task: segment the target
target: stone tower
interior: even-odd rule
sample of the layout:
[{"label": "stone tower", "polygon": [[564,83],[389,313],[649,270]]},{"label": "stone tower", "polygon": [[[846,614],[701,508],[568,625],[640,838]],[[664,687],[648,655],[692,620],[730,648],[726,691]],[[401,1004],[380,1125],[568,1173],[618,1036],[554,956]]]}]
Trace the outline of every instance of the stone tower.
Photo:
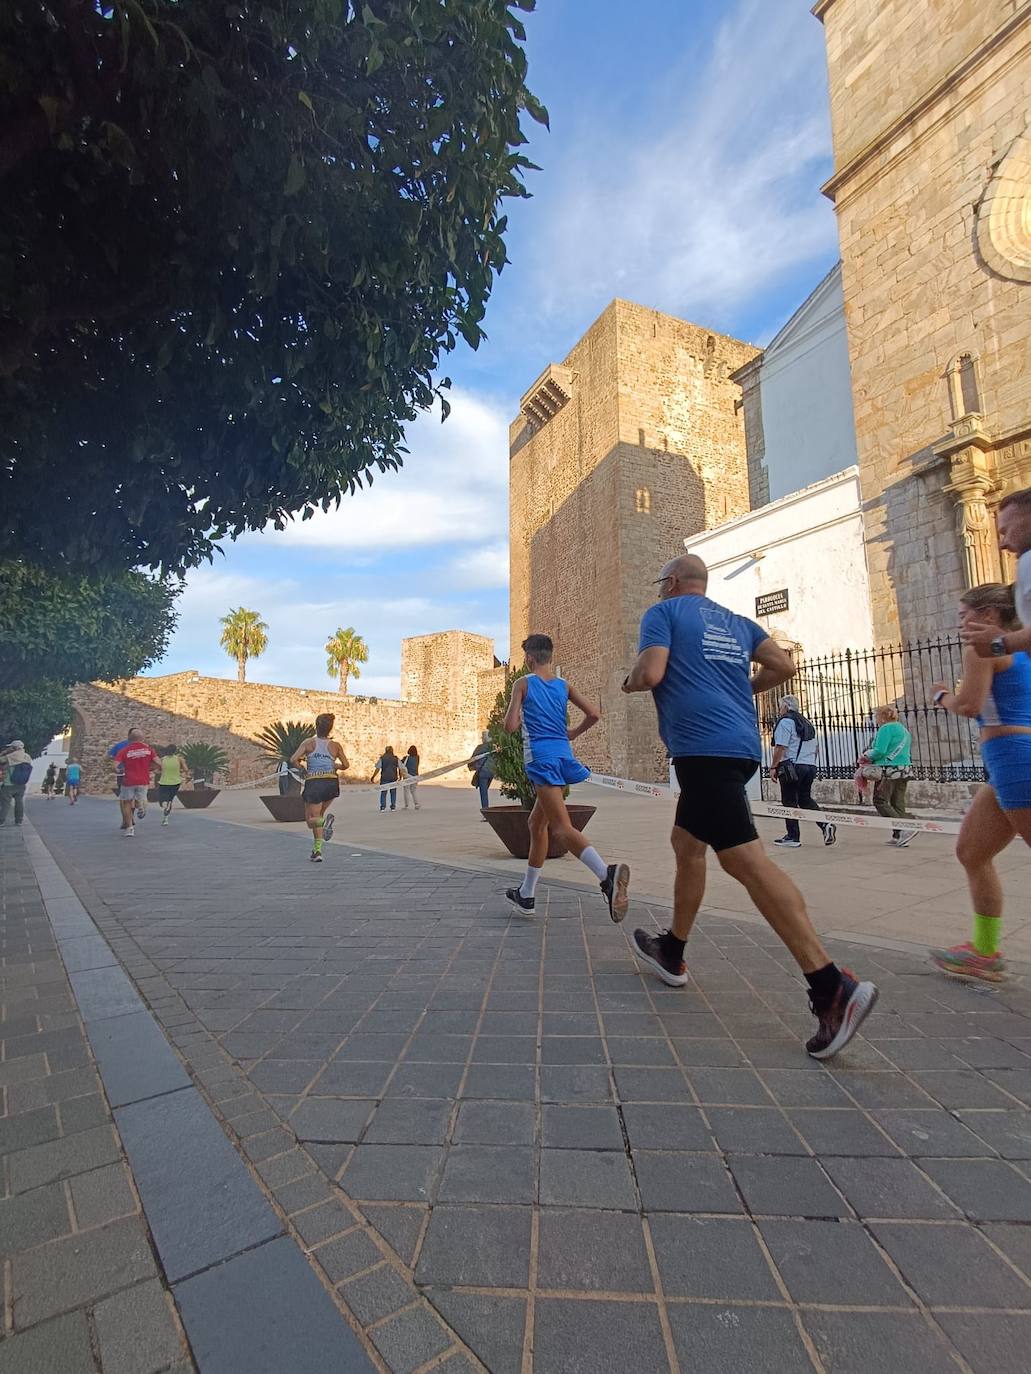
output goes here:
[{"label": "stone tower", "polygon": [[875,635],[880,641],[921,636],[954,627],[956,598],[964,587],[1008,574],[1008,560],[1000,560],[992,512],[1001,494],[1031,483],[1031,7],[1027,0],[819,0],[813,10],[826,29],[835,171],[824,191],[834,202],[838,219]]},{"label": "stone tower", "polygon": [[558,665],[586,695],[602,703],[603,720],[577,747],[585,763],[641,780],[664,773],[651,701],[626,697],[618,689],[635,654],[640,616],[656,595],[652,582],[664,562],[682,551],[685,537],[749,510],[749,489],[740,392],[729,376],[756,355],[754,347],[633,303],[615,299],[560,364],[549,365],[521,400],[520,414],[510,428],[511,643],[513,660],[519,662],[519,645],[529,632],[547,633],[555,639]]}]

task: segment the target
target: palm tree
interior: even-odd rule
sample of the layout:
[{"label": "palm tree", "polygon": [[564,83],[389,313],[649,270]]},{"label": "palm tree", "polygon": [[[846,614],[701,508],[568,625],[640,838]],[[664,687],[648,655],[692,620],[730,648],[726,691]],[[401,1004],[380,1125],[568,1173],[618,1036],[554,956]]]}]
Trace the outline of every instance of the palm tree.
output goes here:
[{"label": "palm tree", "polygon": [[245,682],[246,661],[261,655],[268,646],[267,624],[260,619],[260,613],[242,608],[237,608],[221,619],[222,631],[220,643],[230,657],[236,658],[238,667],[238,682]]},{"label": "palm tree", "polygon": [[339,676],[339,692],[347,694],[349,677],[360,678],[360,669],[355,665],[368,662],[368,649],[364,641],[353,628],[338,629],[335,634],[326,644],[327,668],[330,677]]}]

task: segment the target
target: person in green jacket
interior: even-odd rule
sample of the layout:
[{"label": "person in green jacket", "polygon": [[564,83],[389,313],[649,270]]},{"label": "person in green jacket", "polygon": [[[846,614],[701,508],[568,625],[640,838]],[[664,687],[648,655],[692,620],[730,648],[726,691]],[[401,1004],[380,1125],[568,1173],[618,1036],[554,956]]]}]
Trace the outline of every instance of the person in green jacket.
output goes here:
[{"label": "person in green jacket", "polygon": [[[884,705],[875,710],[874,717],[878,730],[867,755],[870,764],[881,768],[881,776],[876,780],[873,799],[876,810],[882,816],[903,820],[911,818],[906,809],[906,796],[910,774],[912,737],[909,731],[900,723],[896,706]],[[900,828],[893,830],[889,843],[900,848],[908,846],[918,832]]]}]

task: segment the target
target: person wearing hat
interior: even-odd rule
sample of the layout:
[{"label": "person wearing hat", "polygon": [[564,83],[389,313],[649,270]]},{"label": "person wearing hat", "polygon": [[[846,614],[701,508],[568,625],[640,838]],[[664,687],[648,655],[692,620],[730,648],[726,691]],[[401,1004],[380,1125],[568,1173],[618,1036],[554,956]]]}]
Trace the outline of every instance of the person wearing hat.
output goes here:
[{"label": "person wearing hat", "polygon": [[5,779],[0,789],[0,825],[6,824],[8,814],[13,805],[14,825],[21,825],[24,817],[24,799],[26,788],[32,772],[32,759],[25,750],[23,740],[17,739],[10,742],[4,751],[7,768]]},{"label": "person wearing hat", "polygon": [[[801,714],[798,696],[786,694],[780,702],[780,717],[774,732],[771,779],[779,783],[783,806],[814,811],[820,809],[810,793],[817,776],[817,751],[815,726]],[[802,846],[798,819],[786,819],[786,834],[773,842],[780,848],[797,848]],[[836,841],[836,826],[818,821],[825,845],[833,845]]]}]

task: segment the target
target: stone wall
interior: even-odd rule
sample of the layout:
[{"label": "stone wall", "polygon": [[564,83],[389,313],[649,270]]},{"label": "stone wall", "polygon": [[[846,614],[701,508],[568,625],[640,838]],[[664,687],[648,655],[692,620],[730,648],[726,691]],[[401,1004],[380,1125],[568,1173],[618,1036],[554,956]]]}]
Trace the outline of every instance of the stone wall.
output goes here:
[{"label": "stone wall", "polygon": [[[269,772],[269,765],[258,759],[254,736],[267,724],[282,720],[313,721],[322,711],[336,714],[335,734],[351,761],[349,781],[366,781],[387,743],[400,753],[413,743],[419,748],[424,772],[470,755],[497,687],[493,666],[484,674],[483,665],[495,663],[490,639],[449,631],[437,636],[425,636],[402,647],[407,689],[431,692],[423,701],[375,699],[330,692],[206,677],[190,671],[161,677],[140,677],[111,684],[83,684],[73,689],[74,714],[70,756],[82,762],[85,791],[100,791],[110,787],[114,767],[105,755],[111,744],[124,737],[131,725],[139,727],[153,746],[206,742],[221,746],[231,758],[228,776],[219,780],[224,784],[248,781]],[[481,676],[487,691],[493,686],[489,704],[481,707],[479,692]]]},{"label": "stone wall", "polygon": [[[1031,104],[1031,5],[1025,0],[937,0],[933,5],[901,0],[822,0],[815,10],[825,23],[836,171],[825,189],[835,203],[838,218],[875,632],[879,641],[919,637],[954,625],[956,599],[966,585],[1006,575],[994,535],[993,507],[1003,492],[1031,484],[1031,250],[1026,228]],[[1023,204],[1023,229],[1011,208]]]},{"label": "stone wall", "polygon": [[664,562],[683,551],[683,537],[750,509],[743,421],[734,403],[741,393],[729,376],[756,355],[754,347],[635,304],[615,300],[559,365],[550,366],[527,393],[510,432],[511,636],[513,659],[528,632],[548,633],[555,639],[558,665],[583,693],[602,705],[603,721],[578,744],[578,754],[590,766],[644,779],[666,775],[651,701],[622,696],[619,685],[635,655],[639,618],[655,596],[653,581]]}]

